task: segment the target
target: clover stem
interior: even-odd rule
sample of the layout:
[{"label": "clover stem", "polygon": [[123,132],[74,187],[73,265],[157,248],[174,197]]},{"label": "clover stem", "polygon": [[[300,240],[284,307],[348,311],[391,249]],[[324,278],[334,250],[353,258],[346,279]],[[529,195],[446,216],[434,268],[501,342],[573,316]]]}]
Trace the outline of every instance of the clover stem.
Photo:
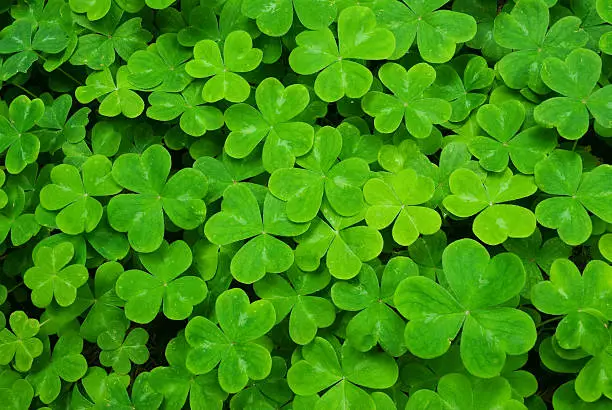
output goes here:
[{"label": "clover stem", "polygon": [[552,323],[559,320],[563,318],[565,316],[556,316],[556,317],[546,320],[540,323],[535,327],[538,328],[539,328],[547,324]]},{"label": "clover stem", "polygon": [[24,87],[20,85],[15,83],[10,83],[20,89],[34,98],[38,98],[38,96]]},{"label": "clover stem", "polygon": [[10,293],[16,289],[23,285],[23,281],[20,282],[8,290],[7,293]]},{"label": "clover stem", "polygon": [[575,140],[573,145],[572,147],[572,151],[575,151],[575,149],[577,146],[578,140]]}]

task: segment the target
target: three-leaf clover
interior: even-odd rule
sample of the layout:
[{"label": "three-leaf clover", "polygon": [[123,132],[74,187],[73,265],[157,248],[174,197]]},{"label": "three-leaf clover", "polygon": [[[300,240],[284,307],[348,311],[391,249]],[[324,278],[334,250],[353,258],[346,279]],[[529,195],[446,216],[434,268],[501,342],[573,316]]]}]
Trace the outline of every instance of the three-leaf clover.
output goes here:
[{"label": "three-leaf clover", "polygon": [[608,165],[601,165],[586,173],[582,172],[582,159],[576,152],[561,150],[556,150],[547,158],[539,162],[535,168],[535,181],[540,190],[548,194],[556,196],[544,200],[537,205],[535,211],[536,218],[542,226],[552,229],[556,229],[561,239],[566,243],[573,246],[583,243],[589,238],[592,232],[592,222],[587,210],[607,222],[612,222],[612,205],[608,194],[612,180],[612,167]]},{"label": "three-leaf clover", "polygon": [[22,187],[15,183],[9,183],[5,188],[7,200],[6,204],[0,212],[0,242],[4,242],[10,231],[11,243],[16,246],[21,246],[27,242],[38,233],[41,227],[37,221],[34,213],[24,212],[26,205],[26,195]]},{"label": "three-leaf clover", "polygon": [[30,100],[26,95],[20,95],[11,102],[8,112],[8,119],[4,116],[0,115],[0,153],[7,151],[4,163],[8,172],[12,174],[18,174],[22,172],[27,165],[33,163],[37,160],[40,148],[40,142],[36,135],[30,132],[37,122],[43,117],[45,109],[43,101],[39,99]]},{"label": "three-leaf clover", "polygon": [[515,51],[504,56],[497,64],[497,69],[506,85],[511,88],[519,89],[527,87],[538,93],[544,93],[548,91],[541,77],[541,68],[545,59],[552,56],[560,58],[564,58],[572,49],[584,46],[588,40],[588,34],[580,29],[581,21],[578,17],[568,16],[561,18],[548,28],[550,19],[548,6],[541,0],[520,0],[515,4],[510,13],[502,12],[495,18],[493,34],[496,42],[501,46]]},{"label": "three-leaf clover", "polygon": [[122,374],[126,374],[130,372],[132,362],[135,364],[144,364],[149,358],[149,352],[146,346],[149,336],[146,330],[142,328],[135,328],[126,335],[121,331],[110,330],[102,333],[98,336],[97,341],[98,346],[103,350],[100,353],[100,363],[105,366],[110,367],[117,373]]},{"label": "three-leaf clover", "polygon": [[191,319],[185,328],[185,337],[191,348],[187,356],[186,365],[189,370],[196,374],[204,374],[209,372],[219,365],[218,374],[219,383],[224,390],[230,393],[236,393],[243,389],[250,379],[257,380],[265,379],[271,371],[272,361],[269,351],[255,340],[267,333],[274,325],[276,321],[275,311],[271,302],[262,299],[249,304],[249,298],[243,290],[236,288],[222,293],[216,300],[216,314],[219,322],[219,326],[202,316],[197,316]]},{"label": "three-leaf clover", "polygon": [[256,103],[259,111],[252,106],[244,103],[232,105],[225,111],[225,121],[227,126],[231,131],[225,142],[224,149],[229,156],[240,159],[249,155],[264,138],[262,158],[265,169],[270,172],[280,168],[291,168],[294,164],[296,157],[304,155],[312,148],[314,133],[313,127],[305,122],[291,121],[306,108],[310,99],[308,90],[304,85],[296,84],[284,87],[280,81],[273,77],[264,79],[257,87],[255,97]]},{"label": "three-leaf clover", "polygon": [[235,279],[243,283],[253,283],[264,277],[266,273],[278,273],[288,270],[294,262],[293,250],[284,242],[274,236],[296,236],[305,232],[309,225],[291,222],[286,216],[284,203],[267,192],[263,205],[263,217],[256,197],[247,184],[239,183],[229,187],[224,191],[221,211],[212,216],[206,223],[204,230],[206,237],[213,243],[219,245],[226,245],[246,239],[253,238],[241,247],[233,257],[230,268]]},{"label": "three-leaf clover", "polygon": [[450,103],[440,98],[429,98],[424,95],[425,90],[434,83],[436,76],[435,68],[426,63],[419,63],[411,67],[408,71],[402,66],[396,63],[387,63],[379,69],[379,77],[382,83],[395,95],[391,95],[376,91],[369,92],[362,100],[363,111],[374,117],[374,124],[377,130],[384,133],[394,132],[404,119],[406,128],[412,135],[418,138],[427,138],[431,133],[433,124],[440,124],[449,120],[452,112],[452,108]]},{"label": "three-leaf clover", "polygon": [[531,301],[539,311],[548,314],[565,316],[557,326],[555,336],[558,343],[563,349],[576,349],[581,348],[591,354],[596,354],[610,343],[610,336],[607,325],[612,318],[612,308],[606,300],[612,292],[612,287],[609,280],[612,274],[612,268],[604,262],[595,260],[589,262],[581,276],[577,267],[570,261],[566,259],[557,259],[552,265],[550,272],[550,280],[541,282],[533,286],[531,293]]},{"label": "three-leaf clover", "polygon": [[399,312],[409,320],[405,330],[405,341],[410,351],[420,358],[435,358],[445,353],[462,328],[460,348],[461,358],[467,370],[475,376],[487,378],[499,375],[505,363],[507,354],[516,355],[528,352],[535,343],[537,335],[535,325],[528,314],[515,308],[500,306],[520,293],[525,283],[525,273],[521,260],[513,253],[501,253],[491,258],[485,247],[470,238],[452,242],[443,252],[443,267],[448,290],[429,278],[418,276],[410,277],[402,281],[397,288],[394,298],[395,305]]},{"label": "three-leaf clover", "polygon": [[598,54],[588,49],[575,49],[564,60],[554,57],[547,58],[542,65],[541,76],[546,85],[563,96],[550,98],[544,101],[535,108],[534,117],[537,122],[548,127],[556,127],[560,135],[571,140],[575,140],[585,135],[589,127],[589,112],[602,127],[612,128],[612,109],[608,104],[612,97],[612,86],[608,85],[602,88],[596,88],[601,72],[602,62]]},{"label": "three-leaf clover", "polygon": [[54,298],[58,304],[63,307],[71,305],[76,300],[77,289],[87,282],[89,276],[86,266],[79,264],[70,264],[75,254],[75,248],[71,242],[66,241],[51,247],[47,246],[41,246],[33,254],[33,259],[35,266],[27,270],[24,275],[24,283],[32,290],[31,299],[33,304],[38,307],[47,307]]},{"label": "three-leaf clover", "polygon": [[121,194],[113,197],[108,204],[108,219],[112,228],[120,232],[127,232],[129,241],[133,249],[139,252],[153,252],[162,244],[164,233],[164,212],[175,225],[185,229],[194,229],[204,221],[206,213],[206,206],[202,198],[206,195],[207,185],[206,179],[200,171],[192,168],[183,168],[167,180],[171,166],[171,157],[167,150],[160,145],[152,145],[140,155],[133,153],[123,154],[113,163],[112,176],[118,184],[135,193],[131,194]]},{"label": "three-leaf clover", "polygon": [[270,177],[268,184],[270,192],[287,203],[286,213],[289,219],[295,222],[309,222],[318,214],[324,196],[336,212],[344,216],[352,216],[361,211],[365,205],[361,188],[370,176],[369,165],[362,158],[351,158],[336,162],[342,150],[342,137],[336,129],[327,126],[319,129],[315,135],[312,150],[307,154],[297,159],[297,163],[304,168],[284,168],[275,170]]},{"label": "three-leaf clover", "polygon": [[35,358],[39,357],[43,351],[43,344],[40,339],[34,337],[38,334],[40,327],[38,320],[29,317],[22,311],[14,311],[9,318],[9,322],[11,330],[7,328],[0,330],[0,365],[7,365],[14,360],[14,366],[16,370],[23,372],[29,371]]},{"label": "three-leaf clover", "polygon": [[443,199],[443,204],[446,209],[453,214],[460,217],[468,217],[478,214],[473,223],[473,231],[479,239],[490,245],[502,244],[507,238],[524,238],[530,236],[536,228],[536,218],[530,210],[517,205],[503,203],[530,196],[536,192],[537,188],[533,181],[533,177],[522,175],[513,175],[509,168],[499,174],[488,174],[484,180],[473,171],[465,168],[460,168],[453,172],[450,177],[449,184],[452,194]]},{"label": "three-leaf clover", "polygon": [[83,140],[86,134],[86,127],[89,121],[88,117],[91,110],[85,106],[81,108],[68,118],[70,110],[72,106],[72,97],[68,94],[63,94],[46,106],[44,114],[37,122],[37,126],[45,128],[34,133],[41,142],[40,150],[54,152],[66,141],[76,143]]},{"label": "three-leaf clover", "polygon": [[319,296],[311,295],[327,287],[331,279],[329,272],[324,269],[310,273],[305,273],[294,265],[287,272],[288,281],[279,275],[269,274],[254,284],[255,293],[263,300],[268,300],[273,303],[276,313],[276,324],[280,323],[289,314],[289,334],[292,340],[301,345],[309,343],[314,339],[319,328],[326,328],[333,324],[336,316],[334,307],[329,300]]},{"label": "three-leaf clover", "polygon": [[52,183],[44,186],[40,193],[40,203],[45,209],[53,211],[61,210],[56,217],[55,221],[58,227],[62,232],[73,235],[94,230],[102,218],[103,210],[101,203],[93,197],[98,196],[108,196],[116,194],[122,189],[111,177],[112,164],[109,159],[101,155],[95,155],[88,158],[82,167],[82,177],[77,168],[72,165],[61,164],[53,168],[50,175]]},{"label": "three-leaf clover", "polygon": [[380,60],[388,58],[393,52],[395,48],[395,40],[393,34],[388,29],[377,27],[376,16],[371,9],[361,6],[354,6],[343,9],[338,18],[338,43],[331,30],[326,28],[315,31],[306,31],[299,34],[296,38],[297,47],[293,49],[289,57],[289,64],[297,74],[308,75],[322,71],[317,75],[314,85],[315,92],[323,101],[330,102],[338,101],[345,95],[350,98],[359,98],[366,94],[372,85],[373,77],[368,68],[352,59]]},{"label": "three-leaf clover", "polygon": [[506,169],[510,157],[515,167],[523,174],[533,174],[534,166],[557,146],[557,138],[553,132],[537,126],[526,129],[518,133],[525,119],[525,108],[519,100],[508,100],[498,105],[490,104],[482,106],[478,111],[476,116],[479,126],[488,133],[491,137],[478,136],[470,141],[469,148],[473,155],[478,158],[481,166],[488,171],[500,172]]},{"label": "three-leaf clover", "polygon": [[266,0],[247,0],[242,2],[242,13],[248,17],[256,20],[257,26],[265,35],[277,37],[286,34],[292,26],[294,9],[300,21],[306,28],[314,30],[324,29],[334,21],[337,13],[337,7],[334,2],[311,0],[282,0],[270,2]]},{"label": "three-leaf clover", "polygon": [[194,60],[188,62],[186,66],[186,73],[195,78],[203,78],[212,77],[207,81],[202,90],[202,98],[208,102],[214,102],[224,99],[231,102],[241,102],[247,99],[251,90],[249,83],[237,73],[253,71],[261,63],[263,52],[259,49],[253,48],[251,36],[246,31],[235,31],[227,35],[223,44],[223,58],[217,42],[208,39],[199,41],[194,48]]},{"label": "three-leaf clover", "polygon": [[301,349],[302,360],[295,362],[288,371],[287,380],[290,387],[297,395],[305,396],[314,395],[323,390],[328,389],[315,405],[314,409],[326,409],[346,407],[373,410],[377,408],[371,396],[359,386],[374,389],[385,389],[394,385],[398,377],[398,366],[391,356],[381,352],[360,352],[346,344],[342,346],[341,351],[337,352],[328,340],[318,337]]},{"label": "three-leaf clover", "polygon": [[418,238],[420,234],[431,235],[438,231],[441,225],[441,217],[436,211],[427,207],[418,205],[423,204],[431,199],[435,190],[434,182],[430,178],[418,175],[413,169],[405,169],[396,174],[382,174],[382,178],[372,178],[364,186],[364,196],[369,205],[365,217],[367,224],[379,230],[383,229],[393,223],[392,234],[394,241],[403,246],[407,246],[411,244]]},{"label": "three-leaf clover", "polygon": [[349,281],[338,281],[332,286],[331,295],[334,304],[343,310],[359,312],[347,323],[346,334],[347,343],[352,347],[360,351],[368,351],[378,344],[390,355],[396,357],[403,355],[406,350],[403,334],[405,323],[393,308],[393,296],[398,284],[405,278],[418,275],[418,266],[408,258],[399,256],[391,259],[384,268],[382,275],[380,279],[372,267],[364,264],[359,275]]},{"label": "three-leaf clover", "polygon": [[166,317],[172,320],[182,320],[187,318],[192,312],[194,306],[202,302],[207,294],[207,288],[205,282],[199,277],[187,275],[180,276],[192,265],[192,254],[188,245],[183,241],[178,240],[170,244],[164,241],[156,252],[139,254],[140,261],[149,273],[136,269],[129,270],[122,273],[117,280],[115,287],[116,295],[126,301],[124,310],[127,318],[137,323],[149,323],[156,317],[163,302],[163,312]]}]

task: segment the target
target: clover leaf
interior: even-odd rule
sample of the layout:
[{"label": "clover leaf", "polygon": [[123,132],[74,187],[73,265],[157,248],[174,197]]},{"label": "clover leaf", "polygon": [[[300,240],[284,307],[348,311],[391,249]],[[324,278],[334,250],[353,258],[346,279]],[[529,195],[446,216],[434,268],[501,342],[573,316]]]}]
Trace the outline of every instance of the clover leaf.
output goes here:
[{"label": "clover leaf", "polygon": [[38,233],[41,227],[33,213],[25,212],[26,200],[26,196],[22,187],[14,183],[10,183],[5,187],[7,202],[0,212],[0,242],[4,242],[10,231],[11,243],[16,246],[21,246],[27,242]]},{"label": "clover leaf", "polygon": [[197,316],[191,319],[187,325],[185,332],[185,337],[191,348],[187,356],[186,364],[188,369],[196,374],[204,374],[209,372],[219,365],[218,378],[220,386],[229,393],[234,393],[244,389],[249,379],[260,380],[266,377],[270,373],[272,362],[270,354],[262,345],[258,344],[255,340],[267,333],[274,325],[276,320],[275,310],[271,302],[264,300],[249,303],[249,298],[242,289],[231,289],[221,294],[216,301],[216,312],[219,323],[219,327],[209,320],[201,316]]},{"label": "clover leaf", "polygon": [[161,145],[152,145],[140,155],[131,153],[121,155],[113,165],[112,176],[118,184],[135,193],[131,194],[121,194],[113,197],[108,204],[108,219],[112,228],[120,232],[127,232],[129,242],[133,249],[139,252],[151,252],[159,248],[163,240],[164,232],[164,212],[175,225],[185,229],[194,229],[204,221],[206,213],[206,207],[202,198],[206,195],[207,185],[204,175],[198,170],[191,168],[182,169],[167,180],[171,165],[171,156]]},{"label": "clover leaf", "polygon": [[313,30],[318,30],[323,29],[330,25],[334,20],[336,16],[337,10],[335,3],[331,2],[324,2],[313,0],[282,0],[275,2],[269,2],[262,0],[245,0],[242,5],[242,13],[250,18],[256,19],[257,25],[261,32],[269,36],[281,36],[287,33],[292,26],[294,10],[302,24],[307,28]]},{"label": "clover leaf", "polygon": [[320,218],[315,218],[306,232],[294,239],[298,244],[295,250],[295,262],[300,269],[309,272],[318,269],[321,259],[325,257],[325,263],[332,276],[339,279],[350,279],[356,276],[360,271],[364,262],[374,259],[381,253],[383,246],[383,238],[379,231],[372,227],[363,225],[353,226],[363,220],[365,216],[365,211],[351,217],[343,217],[334,211],[329,204],[324,202],[321,209],[326,222]]},{"label": "clover leaf", "polygon": [[352,347],[363,352],[368,351],[378,344],[391,356],[398,357],[405,353],[406,347],[402,335],[405,324],[404,320],[393,310],[393,295],[398,284],[405,278],[418,275],[418,266],[408,258],[399,256],[390,259],[384,269],[380,281],[373,268],[368,265],[363,265],[359,275],[349,281],[336,282],[331,288],[331,296],[334,304],[343,310],[359,312],[347,323],[346,334],[347,343]]},{"label": "clover leaf", "polygon": [[506,360],[506,355],[516,355],[528,352],[534,345],[536,338],[535,324],[528,314],[517,309],[500,305],[518,295],[525,283],[525,271],[519,258],[511,253],[501,253],[491,258],[485,247],[472,239],[461,239],[450,244],[443,253],[443,268],[449,291],[429,278],[418,276],[406,278],[398,285],[394,298],[395,305],[399,312],[409,320],[405,330],[405,339],[408,349],[418,357],[427,358],[439,357],[447,351],[452,341],[463,327],[460,346],[461,359],[467,370],[475,376],[486,378],[494,377],[500,374]]},{"label": "clover leaf", "polygon": [[218,108],[205,104],[201,96],[203,87],[203,83],[195,82],[189,85],[180,95],[175,93],[170,93],[162,91],[154,91],[149,96],[149,101],[150,105],[147,109],[146,113],[148,117],[161,121],[167,121],[172,120],[180,116],[179,124],[182,130],[189,135],[198,137],[204,135],[207,131],[219,129],[223,126],[224,120],[223,114]]},{"label": "clover leaf", "polygon": [[334,307],[329,300],[312,294],[321,290],[329,284],[331,278],[327,269],[307,274],[294,265],[287,272],[288,281],[279,275],[269,274],[254,284],[254,289],[257,295],[263,300],[269,300],[274,306],[276,313],[276,324],[280,323],[289,314],[289,333],[292,340],[301,345],[309,344],[316,336],[318,328],[325,328],[332,325],[336,316]]},{"label": "clover leaf", "polygon": [[203,101],[214,102],[225,99],[231,102],[242,102],[247,99],[250,93],[250,86],[246,80],[236,73],[253,71],[261,63],[263,52],[259,49],[253,48],[251,36],[246,31],[235,31],[227,35],[223,47],[223,58],[218,44],[212,40],[201,40],[194,46],[194,60],[188,62],[186,66],[187,73],[194,78],[203,78],[212,77],[207,81],[202,90]]},{"label": "clover leaf", "polygon": [[610,381],[610,371],[612,363],[612,333],[608,333],[608,344],[596,353],[583,367],[577,377],[575,383],[575,390],[577,395],[583,400],[587,402],[594,402],[598,400],[603,396],[608,399],[612,398],[612,384]]},{"label": "clover leaf", "polygon": [[555,407],[560,410],[604,410],[610,401],[605,398],[595,402],[585,402],[576,394],[575,387],[575,381],[571,381],[562,385],[555,391],[552,402]]},{"label": "clover leaf", "polygon": [[80,264],[70,264],[75,254],[74,246],[69,242],[63,242],[52,247],[42,246],[32,255],[35,266],[27,270],[24,275],[24,282],[28,288],[32,289],[31,299],[33,304],[38,307],[47,307],[54,298],[60,306],[69,306],[74,302],[78,288],[85,284],[89,276],[87,268]]},{"label": "clover leaf", "polygon": [[7,365],[13,361],[14,368],[18,371],[25,372],[29,371],[32,366],[33,360],[41,355],[43,351],[43,342],[34,336],[38,334],[40,327],[38,320],[29,317],[22,311],[14,311],[9,318],[9,322],[11,330],[7,328],[0,330],[0,365]]},{"label": "clover leaf", "polygon": [[7,371],[5,371],[2,378],[0,381],[0,399],[6,408],[12,410],[25,410],[29,409],[34,395],[34,392],[32,387],[27,381],[20,378],[18,376],[12,377],[12,374]]},{"label": "clover leaf", "polygon": [[141,97],[137,93],[133,91],[133,87],[128,80],[129,73],[126,66],[120,66],[116,73],[116,83],[110,70],[106,69],[92,73],[86,78],[86,85],[77,87],[75,94],[78,101],[82,103],[89,103],[95,99],[99,99],[101,102],[98,110],[101,115],[112,117],[122,114],[129,118],[134,118],[139,116],[144,109],[144,103]]},{"label": "clover leaf", "polygon": [[142,18],[133,18],[124,22],[120,25],[109,28],[92,24],[88,27],[95,33],[79,36],[78,44],[76,49],[70,58],[71,65],[85,65],[94,70],[100,70],[110,67],[115,61],[117,53],[126,62],[135,51],[145,49],[152,36],[150,32],[142,28]]},{"label": "clover leaf", "polygon": [[188,245],[183,241],[178,240],[170,244],[164,241],[156,252],[139,254],[139,259],[148,272],[135,269],[123,272],[117,280],[115,287],[117,296],[126,301],[124,310],[127,318],[137,323],[149,323],[156,317],[163,302],[163,312],[166,317],[172,320],[182,320],[187,318],[192,312],[194,306],[202,302],[206,298],[207,290],[205,282],[198,277],[187,275],[180,276],[192,265],[192,254]]},{"label": "clover leaf", "polygon": [[213,243],[220,245],[226,245],[246,239],[253,238],[241,247],[232,259],[230,270],[235,279],[243,283],[253,283],[264,277],[266,273],[277,273],[285,271],[293,264],[294,259],[292,250],[288,245],[274,236],[296,236],[305,232],[309,225],[291,222],[286,215],[284,203],[269,193],[266,194],[263,206],[263,218],[256,197],[245,183],[231,185],[224,191],[221,211],[212,216],[206,223],[204,230],[206,237]]},{"label": "clover leaf", "polygon": [[77,168],[71,165],[63,164],[54,167],[51,173],[52,184],[45,185],[40,193],[41,204],[45,209],[53,211],[60,210],[56,217],[56,224],[62,232],[72,235],[91,231],[96,228],[102,216],[103,209],[101,203],[93,196],[108,196],[113,195],[121,191],[121,187],[115,183],[111,175],[112,163],[108,158],[100,155],[93,155],[82,165],[82,177]]},{"label": "clover leaf", "polygon": [[132,362],[140,365],[145,363],[149,357],[149,352],[146,345],[150,335],[142,328],[135,328],[126,335],[124,333],[111,330],[101,333],[97,339],[97,344],[102,350],[100,353],[100,363],[105,366],[112,367],[115,372],[119,374],[126,374],[130,372]]},{"label": "clover leaf", "polygon": [[35,132],[41,143],[40,150],[55,152],[65,141],[76,143],[83,140],[86,134],[86,127],[89,121],[88,117],[91,110],[86,107],[81,108],[68,118],[73,101],[71,95],[63,94],[52,102],[52,104],[47,104],[43,116],[37,121],[37,125],[46,129],[40,130]]},{"label": "clover leaf", "polygon": [[538,126],[532,127],[519,132],[525,117],[525,108],[519,100],[508,100],[498,105],[486,104],[479,109],[476,116],[478,123],[491,137],[480,136],[470,140],[469,147],[473,155],[478,158],[481,166],[488,171],[501,172],[508,166],[509,156],[514,166],[522,173],[527,174],[533,174],[534,167],[537,163],[545,158],[547,154],[553,151],[557,144],[557,139],[554,133]]},{"label": "clover leaf", "polygon": [[513,397],[511,384],[502,377],[496,377],[489,379],[482,379],[472,378],[459,373],[452,373],[444,375],[439,381],[436,392],[426,389],[420,390],[411,395],[405,410],[447,409],[447,403],[452,403],[457,410],[474,410],[482,408],[487,408],[528,409],[525,405]]},{"label": "clover leaf", "polygon": [[88,19],[92,21],[98,20],[104,17],[109,11],[113,3],[112,0],[95,0],[91,1],[83,0],[69,0],[69,4],[71,9],[76,13],[86,13]]},{"label": "clover leaf", "polygon": [[370,205],[367,210],[365,217],[367,224],[379,230],[383,229],[393,223],[392,234],[394,241],[403,246],[407,246],[411,244],[418,238],[420,234],[431,235],[438,231],[441,225],[441,217],[435,210],[422,206],[416,206],[426,202],[432,198],[435,190],[434,182],[429,178],[421,176],[411,169],[405,169],[396,174],[383,174],[382,178],[372,178],[364,186],[364,195],[366,200]]},{"label": "clover leaf", "polygon": [[483,180],[474,172],[468,169],[460,168],[453,172],[450,177],[449,184],[452,194],[443,199],[443,204],[446,209],[453,214],[460,217],[467,217],[478,214],[473,223],[473,231],[479,239],[490,245],[502,244],[507,238],[524,238],[530,236],[536,228],[536,219],[533,213],[528,209],[515,205],[502,203],[526,197],[536,192],[537,188],[533,182],[533,177],[522,175],[515,175],[508,169],[498,174],[490,174]]},{"label": "clover leaf", "polygon": [[558,20],[549,28],[550,13],[547,5],[541,0],[520,0],[515,5],[510,13],[502,12],[495,19],[493,34],[496,42],[501,46],[509,49],[516,50],[504,56],[497,64],[497,68],[503,80],[508,87],[518,89],[528,87],[535,92],[543,94],[548,91],[541,77],[542,64],[547,57],[565,58],[573,49],[584,46],[588,40],[588,36],[580,27],[581,21],[578,17],[572,16],[563,17]]},{"label": "clover leaf", "polygon": [[396,49],[392,58],[398,58],[405,54],[416,40],[419,53],[426,62],[433,63],[443,63],[449,61],[455,54],[457,43],[463,43],[472,39],[477,31],[476,21],[470,15],[449,10],[437,10],[450,0],[404,0],[405,6],[398,2],[390,0],[379,0],[374,3],[374,10],[383,27],[388,27],[396,37]]},{"label": "clover leaf", "polygon": [[424,91],[434,83],[436,76],[436,71],[429,64],[421,63],[414,65],[407,72],[401,65],[394,63],[387,63],[380,68],[378,75],[385,86],[393,92],[394,96],[375,91],[366,94],[362,101],[362,106],[364,111],[375,118],[374,123],[377,130],[384,133],[395,132],[404,118],[407,130],[414,136],[418,138],[426,138],[432,132],[432,124],[439,124],[449,120],[452,112],[451,104],[439,98],[429,98],[424,96]]},{"label": "clover leaf", "polygon": [[302,360],[295,362],[288,371],[287,380],[290,387],[295,393],[302,396],[313,395],[323,390],[328,389],[316,403],[315,408],[319,409],[330,408],[337,408],[342,405],[371,410],[375,410],[376,406],[370,395],[359,386],[375,389],[383,389],[391,387],[396,381],[398,377],[398,369],[394,359],[384,353],[374,352],[360,352],[345,344],[341,349],[339,361],[338,353],[329,341],[318,336],[309,344],[303,347],[301,351]]},{"label": "clover leaf", "polygon": [[271,176],[268,184],[271,193],[282,200],[287,202],[287,217],[294,222],[309,222],[318,214],[324,196],[336,212],[344,216],[352,216],[362,210],[365,205],[361,188],[369,176],[370,171],[367,163],[359,158],[349,158],[337,163],[337,158],[341,153],[343,141],[339,132],[334,128],[327,126],[319,129],[315,135],[312,150],[307,154],[297,159],[297,163],[304,168],[284,168],[275,170]]},{"label": "clover leaf", "polygon": [[544,200],[536,206],[535,214],[538,221],[542,226],[557,230],[560,238],[566,243],[574,246],[585,242],[590,236],[592,232],[592,222],[587,210],[607,222],[612,221],[612,206],[607,195],[601,193],[607,192],[612,170],[609,165],[601,165],[583,175],[581,158],[576,152],[561,150],[555,150],[544,160],[539,162],[535,168],[535,181],[541,191],[555,196]]},{"label": "clover leaf", "polygon": [[293,394],[286,381],[287,365],[284,359],[278,356],[272,356],[272,368],[270,374],[263,380],[250,382],[247,388],[236,394],[230,401],[230,406],[237,408],[242,408],[250,406],[263,409],[268,409],[280,406],[288,402],[293,398]]},{"label": "clover leaf", "polygon": [[289,64],[297,74],[308,75],[322,71],[317,75],[314,85],[315,92],[323,101],[330,102],[338,101],[345,95],[350,98],[359,98],[366,94],[372,85],[373,77],[368,68],[351,59],[383,60],[391,56],[395,47],[395,40],[392,32],[387,29],[378,27],[375,14],[370,8],[359,6],[354,6],[343,9],[338,18],[338,43],[334,37],[332,31],[326,28],[315,31],[306,31],[299,34],[296,38],[297,47],[293,49],[289,57]]},{"label": "clover leaf", "polygon": [[564,60],[554,57],[547,58],[542,65],[541,76],[546,85],[563,96],[548,99],[534,109],[534,118],[541,124],[548,127],[556,127],[560,135],[567,139],[574,140],[580,138],[587,132],[589,125],[589,112],[602,127],[612,128],[612,110],[606,105],[612,97],[612,87],[608,86],[599,89],[595,88],[601,73],[601,60],[598,54],[588,49],[574,49]]},{"label": "clover leaf", "polygon": [[564,315],[556,330],[556,340],[563,349],[574,349],[581,348],[591,354],[595,354],[607,346],[610,342],[610,336],[606,325],[612,315],[612,309],[604,302],[606,295],[612,291],[607,282],[612,272],[612,268],[604,262],[598,261],[591,261],[584,270],[582,277],[574,264],[566,259],[557,259],[552,265],[550,272],[550,281],[544,281],[537,284],[532,288],[532,302],[537,309],[547,314]]},{"label": "clover leaf", "polygon": [[0,154],[6,151],[5,165],[8,172],[12,174],[18,174],[22,172],[27,165],[35,162],[38,157],[40,146],[40,142],[36,135],[30,132],[36,123],[43,117],[45,109],[43,101],[39,99],[30,100],[27,96],[21,95],[14,99],[9,106],[8,117],[0,116]]},{"label": "clover leaf", "polygon": [[83,349],[83,341],[77,334],[67,334],[59,338],[54,347],[52,355],[43,358],[43,361],[38,362],[26,379],[34,387],[36,396],[39,396],[43,403],[48,404],[55,400],[60,393],[61,389],[61,380],[71,383],[79,380],[85,375],[88,366],[85,357],[81,354]]}]

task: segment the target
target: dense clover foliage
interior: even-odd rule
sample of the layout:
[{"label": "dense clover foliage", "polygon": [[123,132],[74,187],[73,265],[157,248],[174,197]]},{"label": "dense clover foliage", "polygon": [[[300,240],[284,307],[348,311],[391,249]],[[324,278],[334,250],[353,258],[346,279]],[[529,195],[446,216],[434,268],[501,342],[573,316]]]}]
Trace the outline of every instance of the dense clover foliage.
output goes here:
[{"label": "dense clover foliage", "polygon": [[0,4],[0,409],[223,410],[612,410],[612,164],[612,0],[14,0]]}]

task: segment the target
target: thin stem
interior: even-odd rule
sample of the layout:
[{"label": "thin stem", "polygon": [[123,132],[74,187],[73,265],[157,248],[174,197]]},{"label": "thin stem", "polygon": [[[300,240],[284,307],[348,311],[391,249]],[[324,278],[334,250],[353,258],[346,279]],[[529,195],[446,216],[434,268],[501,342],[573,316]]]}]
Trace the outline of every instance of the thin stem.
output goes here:
[{"label": "thin stem", "polygon": [[552,318],[542,322],[537,325],[536,328],[539,328],[544,326],[550,323],[552,323],[556,321],[560,320],[564,317],[562,316],[558,316],[553,318]]},{"label": "thin stem", "polygon": [[84,84],[73,76],[62,69],[58,67],[57,70],[62,73],[67,77],[72,80],[76,83],[81,86]]},{"label": "thin stem", "polygon": [[574,151],[577,146],[578,140],[575,140],[572,148],[572,151]]},{"label": "thin stem", "polygon": [[23,285],[23,281],[19,283],[14,286],[10,289],[9,289],[7,293],[10,293],[19,287]]},{"label": "thin stem", "polygon": [[34,98],[38,98],[38,96],[24,87],[20,85],[15,83],[10,83],[20,89]]}]

